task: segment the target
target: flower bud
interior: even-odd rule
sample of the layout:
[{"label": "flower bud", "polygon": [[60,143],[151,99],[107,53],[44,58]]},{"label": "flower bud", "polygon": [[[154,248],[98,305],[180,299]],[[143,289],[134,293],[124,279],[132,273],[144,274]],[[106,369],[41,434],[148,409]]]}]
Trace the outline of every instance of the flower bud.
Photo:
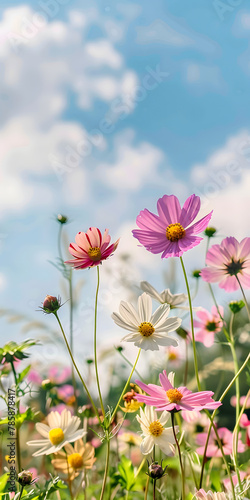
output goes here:
[{"label": "flower bud", "polygon": [[41,382],[41,387],[45,390],[50,390],[53,386],[54,388],[54,386],[50,380],[51,379],[46,379]]},{"label": "flower bud", "polygon": [[204,232],[205,235],[210,238],[214,236],[217,231],[214,227],[207,227]]},{"label": "flower bud", "polygon": [[200,270],[194,270],[192,274],[193,277],[197,279],[201,278],[200,277]]},{"label": "flower bud", "polygon": [[42,308],[44,312],[48,314],[53,313],[55,313],[61,306],[61,302],[59,298],[49,295],[47,295],[43,303],[43,304]]},{"label": "flower bud", "polygon": [[57,221],[61,224],[66,224],[68,220],[68,217],[64,215],[60,214],[58,214],[57,217]]},{"label": "flower bud", "polygon": [[33,473],[27,470],[24,470],[18,474],[18,481],[21,486],[23,486],[28,485],[32,483],[32,479]]},{"label": "flower bud", "polygon": [[154,462],[150,465],[148,465],[148,475],[153,479],[158,479],[162,478],[165,474],[165,473],[167,466],[163,469],[162,466],[162,462],[161,465],[156,462]]},{"label": "flower bud", "polygon": [[245,306],[245,303],[241,300],[239,301],[232,301],[229,303],[229,307],[232,313],[236,314],[237,313]]},{"label": "flower bud", "polygon": [[176,332],[181,338],[185,339],[189,337],[188,331],[185,329],[181,327],[180,327],[178,328],[177,328]]}]

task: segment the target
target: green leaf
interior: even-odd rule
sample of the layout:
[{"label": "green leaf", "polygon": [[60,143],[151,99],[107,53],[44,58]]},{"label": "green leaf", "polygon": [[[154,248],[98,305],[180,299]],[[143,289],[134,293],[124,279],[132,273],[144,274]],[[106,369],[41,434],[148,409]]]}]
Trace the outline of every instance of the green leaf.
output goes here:
[{"label": "green leaf", "polygon": [[22,372],[18,374],[18,376],[17,380],[18,384],[20,384],[29,372],[31,367],[31,365],[28,365]]},{"label": "green leaf", "polygon": [[5,474],[4,475],[0,477],[0,492],[4,492],[6,484],[7,484],[8,479],[8,475],[7,473]]},{"label": "green leaf", "polygon": [[123,455],[122,454],[121,461],[118,466],[118,472],[113,475],[117,478],[117,483],[121,484],[122,487],[128,491],[131,491],[135,485],[136,481],[134,474],[134,469],[131,461]]}]

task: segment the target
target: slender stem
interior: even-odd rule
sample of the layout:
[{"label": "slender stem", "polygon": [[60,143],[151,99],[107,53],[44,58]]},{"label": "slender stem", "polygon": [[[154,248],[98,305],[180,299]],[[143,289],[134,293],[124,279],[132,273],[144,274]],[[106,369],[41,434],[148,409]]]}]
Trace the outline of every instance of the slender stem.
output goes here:
[{"label": "slender stem", "polygon": [[105,489],[107,479],[108,475],[109,464],[110,450],[110,440],[108,437],[107,444],[107,451],[106,460],[104,476],[103,481],[101,493],[100,500],[103,500]]},{"label": "slender stem", "polygon": [[24,485],[22,486],[21,487],[19,499],[21,499],[23,493],[24,487]]},{"label": "slender stem", "polygon": [[121,401],[126,391],[131,379],[136,367],[141,351],[141,349],[139,349],[138,354],[132,369],[128,379],[121,394],[117,404],[114,411],[113,411],[110,422],[111,423],[113,422],[114,418],[119,407]]},{"label": "slender stem", "polygon": [[[204,450],[203,459],[201,470],[201,474],[200,479],[199,488],[202,488],[202,483],[203,479],[204,469],[206,457],[206,453],[210,435],[211,429],[213,425],[213,421],[218,409],[215,409],[211,416],[208,411],[207,413],[210,420],[210,425],[207,433],[207,437]],[[222,401],[230,389],[233,385],[235,381],[246,366],[250,358],[250,352],[239,370],[228,385],[219,399],[222,403]],[[231,473],[229,476],[231,482],[232,482]],[[233,490],[234,492],[234,487]]]},{"label": "slender stem", "polygon": [[97,266],[97,284],[95,300],[95,304],[94,323],[94,359],[96,378],[97,386],[99,395],[100,403],[103,415],[103,418],[105,418],[105,411],[102,398],[99,379],[97,361],[97,312],[98,296],[100,281],[100,277],[99,266]]},{"label": "slender stem", "polygon": [[[128,359],[120,350],[116,349],[117,351],[120,355],[126,362],[127,363],[132,367],[133,367],[133,363],[128,360]],[[142,381],[144,382],[144,379],[143,378],[138,371],[138,370],[135,369],[134,371],[135,371],[141,380]]]},{"label": "slender stem", "polygon": [[243,288],[239,279],[238,275],[235,275],[236,278],[240,287],[244,300],[248,316],[248,317],[250,323],[250,312],[247,299]]},{"label": "slender stem", "polygon": [[156,481],[154,478],[153,483],[153,500],[156,500]]},{"label": "slender stem", "polygon": [[189,304],[190,312],[191,327],[192,337],[192,341],[194,360],[194,365],[196,378],[198,391],[202,390],[201,389],[200,381],[199,380],[198,365],[196,349],[196,345],[194,335],[194,328],[193,315],[192,304],[191,295],[184,263],[182,257],[180,257],[180,259],[183,271],[185,281],[187,290]]},{"label": "slender stem", "polygon": [[[17,467],[20,472],[21,470],[21,457],[20,438],[20,430],[18,425],[16,425],[16,441],[17,461]],[[19,415],[20,405],[18,393],[18,385],[17,376],[13,360],[9,363],[11,363],[12,370],[15,382],[16,389],[17,407],[17,412]]]},{"label": "slender stem", "polygon": [[[68,280],[69,284],[70,314],[70,347],[73,357],[74,355],[73,332],[73,306],[74,308],[73,301],[73,297],[72,276],[72,269],[70,269],[69,274],[69,278]],[[74,391],[75,402],[74,405],[77,410],[77,391],[75,375],[73,363],[71,369],[72,379],[72,383]]]},{"label": "slender stem", "polygon": [[176,435],[174,421],[174,413],[172,410],[171,414],[171,418],[173,433],[177,448],[179,457],[180,466],[181,472],[182,490],[182,500],[186,499],[185,498],[185,481],[184,470],[182,461],[181,452],[178,440]]},{"label": "slender stem", "polygon": [[144,459],[142,461],[135,474],[135,478],[138,476],[142,469],[145,463],[146,459],[145,456]]},{"label": "slender stem", "polygon": [[87,394],[96,415],[100,423],[101,423],[101,420],[96,406],[93,400],[85,383],[81,375],[73,357],[72,353],[63,328],[60,320],[56,311],[54,314],[57,320],[64,338],[65,343],[67,348],[73,365],[78,375]]},{"label": "slender stem", "polygon": [[150,480],[149,476],[147,476],[147,480],[146,484],[145,493],[144,500],[147,500],[148,493],[149,483],[149,478]]},{"label": "slender stem", "polygon": [[[237,373],[239,369],[237,355],[236,355],[234,338],[233,333],[233,329],[234,313],[232,313],[230,320],[229,328],[230,338],[230,346],[234,363],[235,374]],[[235,433],[235,443],[236,445],[237,446],[233,447],[233,454],[232,452],[234,464],[238,480],[239,485],[242,492],[242,485],[239,471],[238,462],[238,444],[239,430],[239,426],[237,426]],[[236,422],[238,421],[240,410],[240,390],[239,377],[238,377],[235,382],[236,392]]]}]

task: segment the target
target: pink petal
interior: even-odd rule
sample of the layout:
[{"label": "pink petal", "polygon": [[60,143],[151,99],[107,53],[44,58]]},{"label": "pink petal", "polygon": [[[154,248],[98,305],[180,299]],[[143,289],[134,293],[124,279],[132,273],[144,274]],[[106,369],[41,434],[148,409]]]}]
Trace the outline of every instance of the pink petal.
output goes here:
[{"label": "pink petal", "polygon": [[166,370],[164,370],[162,374],[161,372],[159,375],[159,379],[162,386],[165,391],[170,390],[168,389],[173,389],[173,387],[168,379],[166,372]]},{"label": "pink petal", "polygon": [[184,228],[188,226],[194,220],[198,213],[200,209],[200,198],[194,194],[193,194],[186,200],[183,206],[181,213],[179,222]]},{"label": "pink petal", "polygon": [[87,252],[89,252],[88,251],[90,247],[89,241],[87,240],[86,235],[84,232],[80,232],[76,235],[75,240],[76,242],[79,247]]},{"label": "pink petal", "polygon": [[173,195],[165,195],[157,201],[157,209],[160,217],[162,221],[166,222],[166,227],[172,223],[178,223],[180,218],[181,213],[181,209],[179,201],[177,197]]},{"label": "pink petal", "polygon": [[210,212],[210,213],[198,221],[187,229],[186,230],[186,234],[190,232],[190,236],[192,234],[197,234],[205,230],[212,216],[213,211]]},{"label": "pink petal", "polygon": [[217,282],[221,281],[224,277],[225,276],[225,272],[221,270],[212,268],[213,267],[206,267],[208,268],[203,268],[200,273],[203,280],[207,282]]},{"label": "pink petal", "polygon": [[231,260],[228,256],[223,250],[220,245],[216,244],[211,247],[208,251],[206,255],[206,263],[209,267],[211,264],[211,266],[220,268],[226,264]]},{"label": "pink petal", "polygon": [[227,275],[220,281],[219,286],[219,287],[225,289],[226,292],[230,292],[235,291],[238,289],[239,289],[239,285],[237,281],[235,276],[231,276]]},{"label": "pink petal", "polygon": [[239,250],[238,254],[239,258],[243,258],[247,257],[250,253],[250,238],[248,237],[247,237],[243,239],[239,245]]},{"label": "pink petal", "polygon": [[162,233],[163,231],[166,235],[166,230],[167,226],[163,220],[159,217],[148,210],[144,208],[137,217],[136,222],[139,228],[144,229],[150,229],[157,232]]}]

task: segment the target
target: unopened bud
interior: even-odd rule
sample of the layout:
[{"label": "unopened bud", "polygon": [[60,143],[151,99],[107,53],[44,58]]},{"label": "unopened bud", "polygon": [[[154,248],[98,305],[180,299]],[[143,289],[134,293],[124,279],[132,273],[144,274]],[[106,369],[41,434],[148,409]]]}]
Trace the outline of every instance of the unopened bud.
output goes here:
[{"label": "unopened bud", "polygon": [[43,304],[42,308],[44,312],[48,314],[53,313],[55,313],[61,306],[61,302],[59,298],[49,295],[47,295],[43,303]]},{"label": "unopened bud", "polygon": [[46,379],[41,382],[41,387],[45,390],[50,390],[53,386],[54,388],[54,386],[50,380],[51,379]]},{"label": "unopened bud", "polygon": [[193,277],[197,279],[199,279],[201,275],[200,274],[200,270],[194,270],[192,274]]},{"label": "unopened bud", "polygon": [[27,470],[24,470],[18,474],[18,481],[21,486],[23,486],[31,484],[32,480],[33,473]]},{"label": "unopened bud", "polygon": [[158,479],[162,478],[165,474],[165,473],[167,466],[163,469],[162,466],[162,462],[161,465],[157,462],[153,462],[152,464],[148,466],[148,475],[153,479]]},{"label": "unopened bud", "polygon": [[64,215],[60,214],[58,214],[57,217],[57,221],[61,224],[66,224],[68,220],[68,217]]},{"label": "unopened bud", "polygon": [[179,327],[176,331],[176,332],[180,337],[184,339],[188,338],[189,334],[188,335],[188,331],[181,327]]},{"label": "unopened bud", "polygon": [[207,227],[204,232],[205,235],[210,238],[214,236],[217,231],[214,227]]},{"label": "unopened bud", "polygon": [[229,303],[229,307],[232,313],[236,314],[237,313],[245,306],[245,303],[241,300],[239,301],[232,301]]}]

